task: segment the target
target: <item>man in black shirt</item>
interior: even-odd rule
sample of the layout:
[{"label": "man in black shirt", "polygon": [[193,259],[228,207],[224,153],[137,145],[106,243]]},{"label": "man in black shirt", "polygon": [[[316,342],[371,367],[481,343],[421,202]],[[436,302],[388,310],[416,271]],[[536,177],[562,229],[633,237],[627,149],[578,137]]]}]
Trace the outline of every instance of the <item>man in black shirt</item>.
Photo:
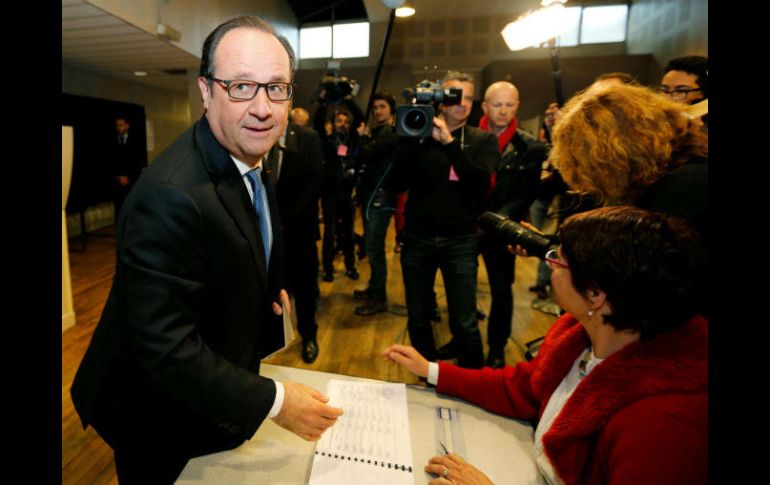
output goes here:
[{"label": "man in black shirt", "polygon": [[[479,368],[484,362],[481,338],[476,317],[477,257],[476,222],[489,187],[489,177],[498,160],[497,142],[494,135],[465,125],[471,111],[474,89],[472,78],[466,74],[450,71],[441,83],[443,88],[462,88],[462,103],[451,106],[439,105],[440,115],[433,120],[432,138],[400,138],[392,173],[386,187],[396,192],[409,190],[405,213],[404,246],[401,256],[408,316],[408,327],[412,345],[429,360],[458,356],[459,366]],[[432,293],[437,269],[441,269],[447,300],[452,341],[436,351],[431,325],[432,307]]]}]

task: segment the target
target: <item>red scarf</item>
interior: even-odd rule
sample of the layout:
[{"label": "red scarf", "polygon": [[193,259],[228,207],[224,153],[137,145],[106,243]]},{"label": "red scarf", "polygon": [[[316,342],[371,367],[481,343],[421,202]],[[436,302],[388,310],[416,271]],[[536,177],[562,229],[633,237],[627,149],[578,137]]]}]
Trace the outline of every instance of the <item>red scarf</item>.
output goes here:
[{"label": "red scarf", "polygon": [[[516,133],[518,122],[517,117],[514,117],[505,130],[498,135],[498,149],[500,154],[502,154],[505,147]],[[493,131],[489,124],[489,118],[486,114],[480,119],[479,128],[485,131],[492,132]],[[490,178],[490,183],[489,194],[493,191],[496,181],[496,171],[493,171]]]}]

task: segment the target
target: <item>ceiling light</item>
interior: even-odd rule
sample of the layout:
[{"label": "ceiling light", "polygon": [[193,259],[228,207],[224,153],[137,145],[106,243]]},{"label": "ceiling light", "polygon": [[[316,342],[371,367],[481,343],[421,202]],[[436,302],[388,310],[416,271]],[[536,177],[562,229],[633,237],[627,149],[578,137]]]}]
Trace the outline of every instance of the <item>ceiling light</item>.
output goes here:
[{"label": "ceiling light", "polygon": [[156,27],[156,31],[159,37],[166,40],[171,41],[179,42],[181,39],[181,33],[175,29],[163,23],[159,23]]},{"label": "ceiling light", "polygon": [[407,17],[411,16],[415,14],[415,9],[411,7],[406,6],[396,9],[395,15],[398,17]]},{"label": "ceiling light", "polygon": [[134,75],[138,77],[143,77],[147,76],[147,72],[143,71],[134,71]]}]

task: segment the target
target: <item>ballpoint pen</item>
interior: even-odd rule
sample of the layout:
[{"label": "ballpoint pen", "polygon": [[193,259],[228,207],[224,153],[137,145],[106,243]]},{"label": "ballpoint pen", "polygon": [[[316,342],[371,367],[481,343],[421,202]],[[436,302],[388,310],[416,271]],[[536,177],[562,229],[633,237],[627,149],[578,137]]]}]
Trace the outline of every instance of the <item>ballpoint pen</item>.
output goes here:
[{"label": "ballpoint pen", "polygon": [[449,453],[449,452],[446,447],[443,443],[444,442],[439,441],[439,442],[441,446],[444,451],[444,452],[447,456]]}]

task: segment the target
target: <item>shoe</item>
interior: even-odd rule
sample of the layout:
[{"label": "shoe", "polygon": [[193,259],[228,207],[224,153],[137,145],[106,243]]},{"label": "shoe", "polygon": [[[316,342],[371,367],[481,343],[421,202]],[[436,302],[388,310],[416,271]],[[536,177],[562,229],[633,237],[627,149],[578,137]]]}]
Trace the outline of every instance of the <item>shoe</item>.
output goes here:
[{"label": "shoe", "polygon": [[486,318],[486,314],[482,311],[479,309],[477,309],[476,314],[476,319],[480,321],[482,321]]},{"label": "shoe", "polygon": [[387,301],[383,300],[372,300],[368,300],[362,305],[355,308],[355,313],[359,315],[366,316],[373,315],[377,313],[385,312],[388,308]]},{"label": "shoe", "polygon": [[354,299],[361,300],[368,300],[370,295],[369,294],[369,288],[367,288],[363,290],[354,290],[353,293]]},{"label": "shoe", "polygon": [[431,321],[436,322],[441,322],[441,314],[438,308],[436,306],[433,311],[433,313],[431,317]]},{"label": "shoe", "polygon": [[358,280],[360,276],[356,269],[354,268],[347,270],[345,274],[350,278],[354,280]]},{"label": "shoe", "polygon": [[457,353],[452,340],[450,342],[440,347],[436,351],[436,355],[437,359],[444,360],[452,359],[457,356]]},{"label": "shoe", "polygon": [[314,339],[303,340],[302,345],[302,351],[301,355],[304,362],[309,364],[314,362],[317,358],[319,350],[315,337]]},{"label": "shoe", "polygon": [[398,242],[394,248],[394,252],[396,253],[400,253],[402,251],[403,243],[399,242],[399,244]]},{"label": "shoe", "polygon": [[332,272],[324,272],[323,276],[323,280],[327,282],[331,282],[334,281],[334,277]]},{"label": "shoe", "polygon": [[486,360],[486,365],[491,368],[496,369],[503,368],[505,364],[504,358],[504,354],[503,350],[490,348],[488,356]]}]

